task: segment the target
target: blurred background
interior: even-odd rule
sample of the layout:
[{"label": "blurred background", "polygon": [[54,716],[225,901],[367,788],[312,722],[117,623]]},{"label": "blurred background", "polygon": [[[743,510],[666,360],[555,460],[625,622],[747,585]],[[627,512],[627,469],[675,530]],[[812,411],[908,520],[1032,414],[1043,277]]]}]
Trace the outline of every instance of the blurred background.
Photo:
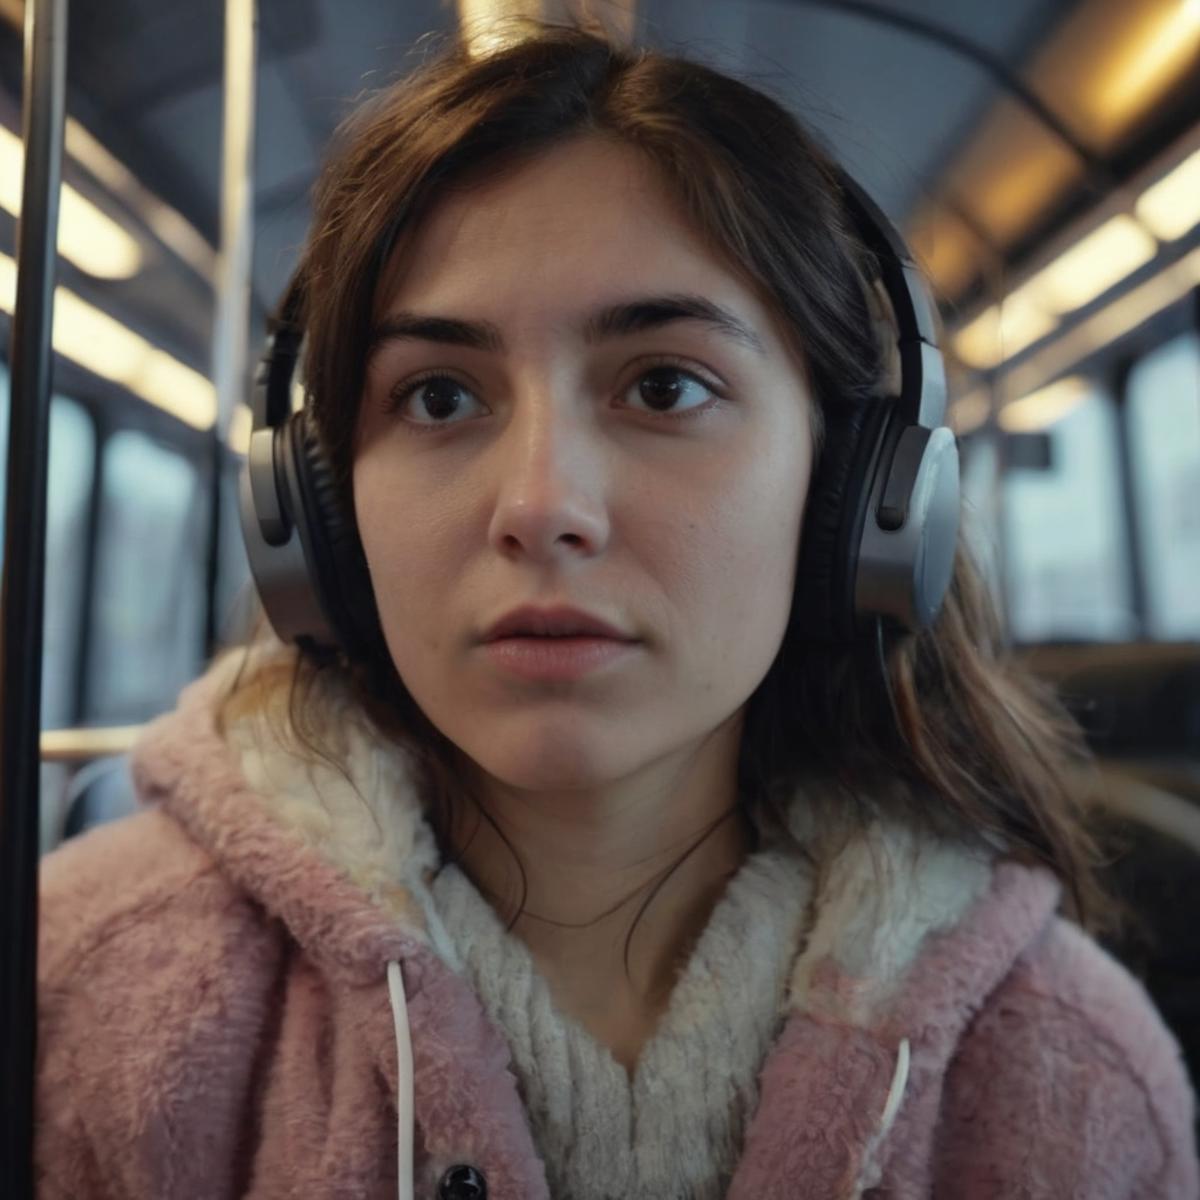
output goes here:
[{"label": "blurred background", "polygon": [[[1011,646],[1060,691],[1086,728],[1101,769],[1080,782],[1114,836],[1110,882],[1144,914],[1144,928],[1110,944],[1144,978],[1197,1067],[1200,843],[1200,0],[825,0],[622,0],[569,6],[561,0],[260,0],[252,187],[251,354],[294,263],[309,220],[309,192],[332,130],[365,94],[405,73],[460,22],[485,41],[497,16],[559,17],[582,8],[613,33],[711,61],[771,92],[808,121],[907,234],[940,304],[951,383],[950,421],[961,440],[970,535],[1000,605]],[[236,479],[251,423],[243,405],[219,419],[214,373],[223,352],[215,318],[220,259],[224,11],[222,0],[79,0],[71,6],[50,464],[43,697],[43,850],[129,805],[125,750],[133,727],[167,707],[218,646],[244,636],[252,605],[236,510]],[[21,170],[22,0],[0,0],[0,381],[5,395]],[[8,420],[0,404],[0,472]]]}]

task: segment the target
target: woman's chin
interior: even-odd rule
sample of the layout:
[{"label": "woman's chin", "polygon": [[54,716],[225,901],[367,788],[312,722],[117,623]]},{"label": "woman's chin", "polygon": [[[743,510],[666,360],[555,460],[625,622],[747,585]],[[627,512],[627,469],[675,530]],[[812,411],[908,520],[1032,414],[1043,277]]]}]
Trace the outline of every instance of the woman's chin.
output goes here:
[{"label": "woman's chin", "polygon": [[[502,745],[480,746],[477,752],[470,746],[462,747],[479,769],[499,785],[525,792],[577,791],[601,788],[626,775],[619,750],[604,739],[582,733],[572,736],[560,730],[551,738],[543,731],[531,732],[525,739],[519,734],[507,734]],[[635,769],[636,763],[630,762],[630,769]]]}]

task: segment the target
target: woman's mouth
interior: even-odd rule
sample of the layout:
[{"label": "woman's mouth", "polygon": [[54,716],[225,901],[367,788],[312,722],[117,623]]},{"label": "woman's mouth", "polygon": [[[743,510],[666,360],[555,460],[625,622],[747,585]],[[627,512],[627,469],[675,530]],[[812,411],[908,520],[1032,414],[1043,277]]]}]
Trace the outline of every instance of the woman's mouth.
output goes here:
[{"label": "woman's mouth", "polygon": [[593,635],[518,635],[487,642],[482,647],[496,666],[505,672],[522,679],[538,682],[570,682],[614,663],[635,651],[640,643]]}]

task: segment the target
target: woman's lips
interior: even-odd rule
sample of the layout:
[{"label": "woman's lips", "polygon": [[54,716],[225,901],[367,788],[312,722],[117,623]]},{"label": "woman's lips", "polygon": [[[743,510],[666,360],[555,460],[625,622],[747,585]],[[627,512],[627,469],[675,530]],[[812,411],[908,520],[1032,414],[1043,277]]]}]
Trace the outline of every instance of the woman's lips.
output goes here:
[{"label": "woman's lips", "polygon": [[640,643],[599,636],[512,636],[485,643],[482,648],[497,667],[507,673],[526,680],[541,682],[559,682],[576,680],[591,672],[612,664],[633,652]]}]

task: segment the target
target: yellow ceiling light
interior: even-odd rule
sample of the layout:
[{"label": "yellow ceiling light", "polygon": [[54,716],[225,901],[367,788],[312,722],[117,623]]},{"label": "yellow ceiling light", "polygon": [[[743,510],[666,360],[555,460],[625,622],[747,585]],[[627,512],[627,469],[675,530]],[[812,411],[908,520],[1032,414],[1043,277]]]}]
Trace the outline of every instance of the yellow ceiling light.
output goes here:
[{"label": "yellow ceiling light", "polygon": [[1056,382],[1036,392],[1004,405],[998,415],[998,423],[1003,430],[1012,433],[1037,432],[1045,429],[1064,417],[1081,403],[1089,393],[1089,385],[1082,377],[1074,376]]},{"label": "yellow ceiling light", "polygon": [[53,320],[53,347],[103,378],[122,384],[135,376],[148,346],[144,339],[124,325],[62,286],[55,289]]},{"label": "yellow ceiling light", "polygon": [[953,344],[957,356],[967,365],[982,369],[992,369],[1052,331],[1058,324],[1057,318],[1030,303],[1027,297],[1014,293],[998,304],[983,312],[954,337]]},{"label": "yellow ceiling light", "polygon": [[10,314],[15,310],[16,280],[16,265],[14,260],[6,255],[0,254],[0,310]]},{"label": "yellow ceiling light", "polygon": [[113,280],[130,278],[140,270],[143,258],[140,246],[123,228],[69,185],[63,183],[60,199],[58,250],[77,267],[96,278]]},{"label": "yellow ceiling light", "polygon": [[[60,253],[80,269],[98,278],[122,279],[135,275],[142,265],[142,251],[136,240],[115,221],[86,199],[69,184],[62,183],[57,246]],[[23,147],[20,139],[8,129],[0,126],[0,205],[19,218],[23,172]]]},{"label": "yellow ceiling light", "polygon": [[1133,271],[1155,257],[1158,248],[1155,239],[1131,216],[1120,213],[1080,240],[1022,286],[1020,292],[1023,297],[1049,312],[1061,315],[1082,307],[1106,291]]},{"label": "yellow ceiling light", "polygon": [[1145,111],[1190,67],[1200,46],[1200,6],[1192,0],[1144,0],[1140,6],[1131,7],[1129,25],[1116,53],[1109,58],[1095,80],[1092,101],[1093,108],[1111,124],[1120,124]]},{"label": "yellow ceiling light", "polygon": [[[1159,255],[1159,239],[1165,243],[1185,235],[1200,219],[1200,151],[1196,151],[1143,193],[1136,205],[1136,215],[1117,214],[1077,241],[1005,298],[1002,306],[989,307],[955,335],[952,342],[960,362],[977,369],[995,369],[1058,327],[1061,318],[1099,298]],[[1063,335],[1062,345],[1074,347],[1102,331],[1106,337],[1116,338],[1148,317],[1146,305],[1172,303],[1181,281],[1189,278],[1194,255],[1189,255],[1120,296]],[[1035,354],[1035,358],[1055,358],[1057,341]]]},{"label": "yellow ceiling light", "polygon": [[525,34],[525,23],[543,16],[542,0],[458,0],[459,23],[471,53],[478,58],[500,50],[520,40]]},{"label": "yellow ceiling light", "polygon": [[[195,428],[206,430],[214,425],[217,411],[216,392],[210,380],[178,361],[62,285],[55,290],[53,332],[53,349],[95,374],[125,388]],[[0,309],[11,313],[15,306],[16,263],[9,257],[0,253]]]},{"label": "yellow ceiling light", "polygon": [[1038,351],[1013,371],[1006,384],[1015,395],[1030,392],[1092,354],[1112,344],[1164,309],[1180,301],[1200,284],[1200,248],[1197,248],[1135,288],[1113,300],[1096,313]]},{"label": "yellow ceiling light", "polygon": [[1143,192],[1136,205],[1137,216],[1161,240],[1170,241],[1181,237],[1200,221],[1200,149],[1176,167],[1162,179]]},{"label": "yellow ceiling light", "polygon": [[200,430],[210,429],[215,424],[217,413],[217,401],[215,387],[208,378],[183,364],[162,350],[147,344],[146,351],[136,371],[132,373],[128,385],[132,391],[186,423]]},{"label": "yellow ceiling light", "polygon": [[612,41],[628,43],[635,33],[637,0],[457,0],[459,25],[471,54],[480,57],[500,50],[521,40],[527,33],[532,23],[543,22],[569,25],[602,35]]},{"label": "yellow ceiling light", "polygon": [[1184,296],[1189,291],[1200,286],[1200,249],[1197,249],[1103,309],[1081,327],[1092,340],[1096,349],[1114,342]]}]

